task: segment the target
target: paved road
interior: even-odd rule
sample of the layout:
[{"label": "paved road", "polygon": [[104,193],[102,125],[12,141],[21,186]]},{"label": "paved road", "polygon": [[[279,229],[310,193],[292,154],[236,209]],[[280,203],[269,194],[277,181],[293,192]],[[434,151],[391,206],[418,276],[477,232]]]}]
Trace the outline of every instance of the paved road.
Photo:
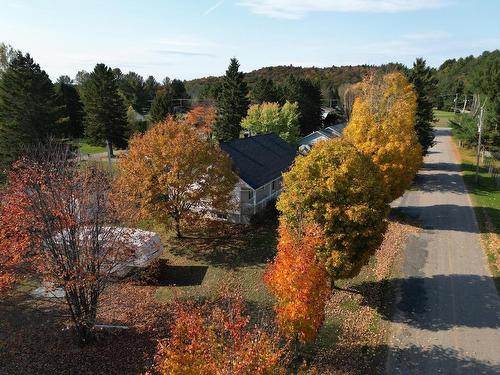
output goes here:
[{"label": "paved road", "polygon": [[406,250],[399,290],[396,302],[396,310],[392,317],[390,344],[386,367],[389,374],[500,374],[500,302],[480,242],[478,226],[452,149],[449,129],[438,129],[436,133],[436,144],[426,158],[424,166],[417,178],[417,189],[408,192],[393,204],[409,215],[418,219],[424,227],[423,231],[410,239]]}]

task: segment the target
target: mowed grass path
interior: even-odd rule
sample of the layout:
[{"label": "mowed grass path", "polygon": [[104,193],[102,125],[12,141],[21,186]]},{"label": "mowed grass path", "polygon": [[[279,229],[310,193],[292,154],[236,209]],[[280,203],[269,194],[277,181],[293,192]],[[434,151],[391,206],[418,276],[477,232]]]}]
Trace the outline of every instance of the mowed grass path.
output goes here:
[{"label": "mowed grass path", "polygon": [[455,113],[446,111],[438,110],[434,110],[434,116],[437,120],[437,122],[433,124],[436,127],[450,127],[449,120],[453,118]]},{"label": "mowed grass path", "polygon": [[[461,166],[464,180],[472,200],[477,218],[486,248],[491,271],[496,281],[497,290],[500,292],[500,189],[496,185],[493,176],[489,174],[486,168],[481,166],[479,172],[479,178],[478,183],[475,182],[476,160],[476,155],[475,150],[456,147],[459,153],[462,161]],[[500,162],[497,161],[496,168],[500,167]]]}]

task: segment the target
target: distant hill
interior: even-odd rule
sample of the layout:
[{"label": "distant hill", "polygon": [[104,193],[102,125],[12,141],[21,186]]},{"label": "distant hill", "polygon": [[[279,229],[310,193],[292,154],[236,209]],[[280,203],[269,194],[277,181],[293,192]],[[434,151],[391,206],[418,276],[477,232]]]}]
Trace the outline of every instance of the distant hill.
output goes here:
[{"label": "distant hill", "polygon": [[[327,97],[327,93],[331,88],[336,92],[341,85],[359,82],[363,76],[372,71],[376,71],[381,70],[388,71],[404,69],[404,65],[396,63],[392,63],[379,66],[369,65],[343,66],[335,66],[323,68],[312,67],[282,66],[265,67],[246,73],[245,77],[250,87],[252,87],[259,77],[272,79],[276,83],[281,83],[290,75],[294,75],[319,81],[324,96]],[[204,97],[211,97],[221,77],[207,77],[186,81],[185,83],[186,89],[191,96],[195,98]]]}]

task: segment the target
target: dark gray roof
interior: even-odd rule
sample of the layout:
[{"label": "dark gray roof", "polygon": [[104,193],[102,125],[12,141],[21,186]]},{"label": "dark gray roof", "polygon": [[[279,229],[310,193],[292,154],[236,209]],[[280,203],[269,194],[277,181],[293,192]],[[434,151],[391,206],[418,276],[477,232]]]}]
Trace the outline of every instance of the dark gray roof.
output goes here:
[{"label": "dark gray roof", "polygon": [[221,142],[220,146],[222,150],[228,154],[232,160],[234,169],[241,179],[254,189],[256,189],[277,178],[291,166],[296,155],[296,151],[292,146],[272,132],[271,134],[258,135],[226,142]]}]

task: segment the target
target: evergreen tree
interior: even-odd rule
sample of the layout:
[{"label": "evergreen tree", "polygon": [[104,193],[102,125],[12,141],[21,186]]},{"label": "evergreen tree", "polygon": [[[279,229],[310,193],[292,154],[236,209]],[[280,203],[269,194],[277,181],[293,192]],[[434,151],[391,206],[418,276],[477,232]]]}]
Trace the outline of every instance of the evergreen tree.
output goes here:
[{"label": "evergreen tree", "polygon": [[141,114],[145,114],[149,110],[149,105],[147,97],[147,93],[145,83],[142,76],[134,72],[130,72],[126,74],[121,76],[118,82],[118,90],[124,101],[126,107],[132,106],[135,111]]},{"label": "evergreen tree", "polygon": [[272,103],[276,102],[280,102],[279,94],[272,80],[266,78],[260,77],[254,85],[250,92],[250,98],[253,104],[260,104],[265,102]]},{"label": "evergreen tree", "polygon": [[170,83],[170,85],[172,89],[174,97],[174,99],[188,99],[189,97],[185,87],[184,82],[178,79],[173,79]]},{"label": "evergreen tree", "polygon": [[5,70],[0,76],[0,173],[18,158],[22,148],[35,142],[40,141],[56,132],[55,124],[59,117],[59,109],[56,103],[56,97],[52,83],[46,73],[33,60],[29,54],[24,55],[16,51],[10,60]]},{"label": "evergreen tree", "polygon": [[176,106],[180,106],[182,110],[187,112],[189,110],[190,106],[190,105],[189,101],[182,99],[188,99],[190,98],[189,94],[188,94],[183,81],[177,79],[173,79],[170,84],[170,86],[172,89],[174,101],[174,105]]},{"label": "evergreen tree", "polygon": [[248,96],[248,89],[242,72],[239,72],[239,64],[237,58],[232,58],[222,82],[220,94],[217,99],[217,120],[214,126],[214,134],[217,139],[227,141],[238,138],[240,134],[241,126],[241,120],[246,116],[249,103]]},{"label": "evergreen tree", "polygon": [[483,130],[483,142],[490,150],[497,151],[500,149],[500,50],[490,52],[484,52],[478,59],[476,68],[471,77],[472,84],[471,84],[473,91],[480,94],[481,103],[484,103],[485,107]]},{"label": "evergreen tree", "polygon": [[83,137],[84,131],[83,120],[84,114],[83,109],[83,105],[80,99],[80,96],[76,88],[72,83],[71,79],[67,76],[60,76],[54,87],[59,101],[62,105],[64,114],[67,119],[64,124],[65,126],[61,129],[63,136],[74,138],[74,139]]},{"label": "evergreen tree", "polygon": [[172,88],[170,84],[158,90],[157,94],[154,98],[151,106],[150,115],[151,120],[155,123],[165,120],[166,117],[174,114],[174,106],[175,108],[174,99],[174,93]]},{"label": "evergreen tree", "polygon": [[432,95],[436,89],[436,81],[433,75],[430,67],[426,66],[425,60],[421,58],[417,58],[413,65],[413,67],[409,73],[409,81],[413,84],[417,97],[417,107],[415,129],[424,154],[425,155],[429,148],[433,146],[434,142],[433,122],[434,120]]},{"label": "evergreen tree", "polygon": [[322,124],[321,92],[319,84],[307,78],[298,78],[292,75],[289,75],[284,84],[281,88],[283,99],[293,103],[293,102],[297,102],[299,107],[300,115],[299,119],[301,132],[302,135],[306,135],[321,128]]},{"label": "evergreen tree", "polygon": [[149,76],[145,81],[145,90],[147,106],[147,112],[150,110],[151,106],[153,100],[156,95],[156,93],[160,86],[153,76]]},{"label": "evergreen tree", "polygon": [[122,148],[126,147],[127,142],[125,137],[127,129],[126,109],[117,89],[117,79],[112,70],[104,64],[100,63],[95,66],[94,70],[89,77],[84,83],[82,89],[82,99],[84,104],[85,116],[85,135],[91,144],[96,145],[103,145],[108,144],[111,152],[113,145]]}]

